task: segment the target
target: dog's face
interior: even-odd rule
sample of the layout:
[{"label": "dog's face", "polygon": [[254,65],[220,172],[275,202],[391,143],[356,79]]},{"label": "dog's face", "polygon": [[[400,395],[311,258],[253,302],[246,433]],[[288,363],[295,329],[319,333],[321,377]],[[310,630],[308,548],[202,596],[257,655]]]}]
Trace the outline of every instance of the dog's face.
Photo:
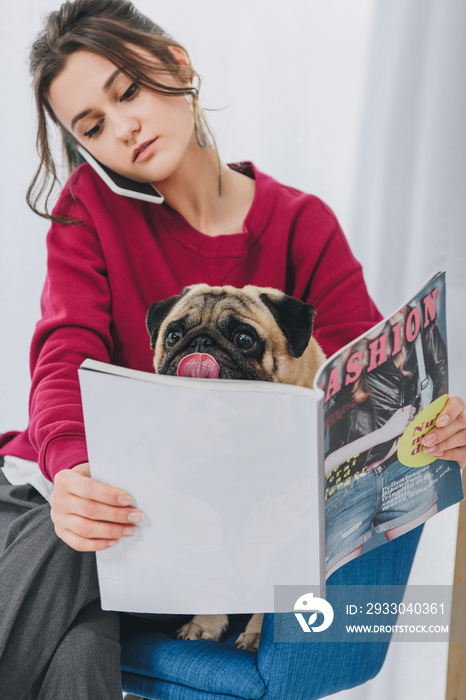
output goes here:
[{"label": "dog's face", "polygon": [[173,375],[210,378],[243,379],[273,381],[310,386],[316,370],[324,358],[322,351],[311,337],[315,309],[274,289],[249,286],[239,289],[232,287],[215,287],[199,284],[184,289],[180,295],[153,304],[147,314],[146,322],[151,341],[151,347],[155,349],[154,366],[157,373]]}]

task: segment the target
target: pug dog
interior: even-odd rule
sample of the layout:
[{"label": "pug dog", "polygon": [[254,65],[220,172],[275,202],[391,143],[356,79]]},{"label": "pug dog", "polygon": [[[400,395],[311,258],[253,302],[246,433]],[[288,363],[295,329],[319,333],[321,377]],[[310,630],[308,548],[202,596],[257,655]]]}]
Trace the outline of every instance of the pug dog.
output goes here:
[{"label": "pug dog", "polygon": [[[314,376],[325,359],[325,355],[312,334],[315,311],[314,307],[274,289],[249,285],[240,289],[230,286],[214,287],[204,284],[197,284],[185,288],[179,295],[152,304],[146,316],[146,324],[154,354],[154,366],[156,373],[189,377],[254,380],[294,384],[312,388]],[[178,638],[219,640],[228,627],[228,615],[197,615],[178,631]],[[254,614],[234,645],[239,648],[254,651],[258,650],[263,614]]]}]

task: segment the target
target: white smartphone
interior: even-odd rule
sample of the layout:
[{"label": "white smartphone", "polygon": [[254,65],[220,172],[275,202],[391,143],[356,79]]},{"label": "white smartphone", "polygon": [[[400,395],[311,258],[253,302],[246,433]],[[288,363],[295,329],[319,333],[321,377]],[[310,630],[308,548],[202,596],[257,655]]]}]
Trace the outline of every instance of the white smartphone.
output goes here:
[{"label": "white smartphone", "polygon": [[138,182],[125,177],[113,171],[98,161],[85,149],[81,146],[77,144],[77,149],[82,156],[97,173],[112,191],[121,195],[141,200],[160,204],[164,202],[164,197],[149,183]]}]

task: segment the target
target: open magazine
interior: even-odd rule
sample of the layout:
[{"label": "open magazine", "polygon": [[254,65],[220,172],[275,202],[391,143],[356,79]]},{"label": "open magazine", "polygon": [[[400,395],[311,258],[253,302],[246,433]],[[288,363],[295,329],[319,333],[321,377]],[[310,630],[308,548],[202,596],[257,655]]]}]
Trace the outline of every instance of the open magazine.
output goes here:
[{"label": "open magazine", "polygon": [[128,491],[145,516],[135,536],[123,540],[115,547],[96,554],[103,608],[130,612],[195,614],[257,612],[278,612],[273,594],[276,585],[318,585],[323,597],[326,577],[345,562],[401,534],[463,498],[459,465],[424,454],[421,441],[449,396],[445,320],[445,275],[438,272],[398,311],[328,359],[316,376],[314,390],[290,385],[261,382],[171,377],[135,371],[86,359],[79,371],[86,432],[92,477]]},{"label": "open magazine", "polygon": [[424,453],[421,440],[434,425],[436,417],[445,405],[448,397],[448,364],[446,338],[445,273],[435,273],[422,287],[417,294],[388,318],[332,356],[319,371],[314,384],[324,392],[323,407],[324,412],[326,567],[327,575],[350,559],[419,525],[433,515],[463,498],[460,470],[457,464]]}]

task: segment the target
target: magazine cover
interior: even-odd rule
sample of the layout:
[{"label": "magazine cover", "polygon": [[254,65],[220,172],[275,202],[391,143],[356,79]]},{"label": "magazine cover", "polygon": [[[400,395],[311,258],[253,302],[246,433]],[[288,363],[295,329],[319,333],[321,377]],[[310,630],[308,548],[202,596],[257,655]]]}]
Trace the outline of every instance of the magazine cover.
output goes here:
[{"label": "magazine cover", "polygon": [[438,512],[463,499],[461,471],[457,463],[438,459],[423,452],[421,440],[434,425],[436,417],[448,400],[448,373],[445,298],[445,273],[436,273],[412,299],[387,319],[337,353],[323,366],[316,379],[316,384],[324,393],[325,513],[326,572],[328,576],[341,565],[367,551],[416,527]]}]

